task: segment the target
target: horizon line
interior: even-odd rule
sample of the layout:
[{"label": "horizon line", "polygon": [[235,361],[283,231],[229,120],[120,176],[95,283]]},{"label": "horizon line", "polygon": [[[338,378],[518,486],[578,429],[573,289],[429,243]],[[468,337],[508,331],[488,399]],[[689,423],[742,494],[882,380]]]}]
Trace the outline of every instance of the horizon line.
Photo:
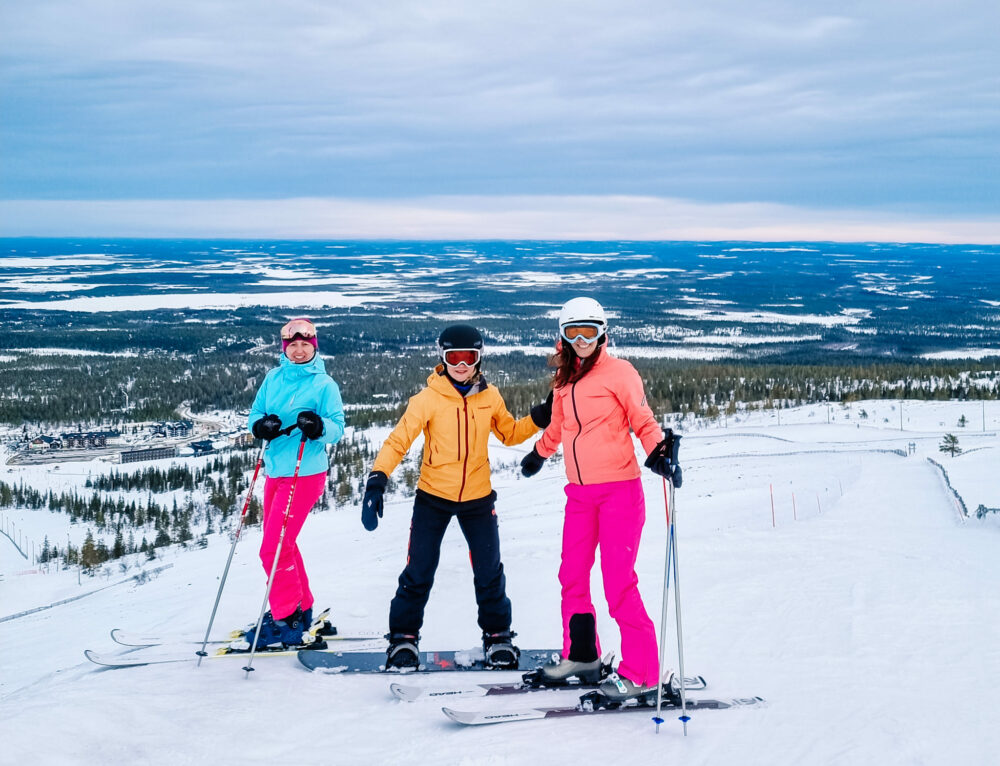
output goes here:
[{"label": "horizon line", "polygon": [[1000,244],[1000,217],[967,218],[881,209],[827,209],[762,202],[709,203],[676,198],[614,195],[497,195],[440,195],[383,199],[300,197],[268,199],[0,200],[0,237],[7,239],[78,238],[381,241],[533,241],[740,242],[773,243],[798,242],[987,245]]}]

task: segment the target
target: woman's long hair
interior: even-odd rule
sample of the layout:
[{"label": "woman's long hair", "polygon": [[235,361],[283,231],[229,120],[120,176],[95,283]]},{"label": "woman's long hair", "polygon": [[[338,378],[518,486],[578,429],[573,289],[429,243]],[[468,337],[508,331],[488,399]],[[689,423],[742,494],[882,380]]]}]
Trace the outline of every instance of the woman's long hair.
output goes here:
[{"label": "woman's long hair", "polygon": [[556,389],[576,382],[586,375],[594,365],[603,350],[604,343],[600,341],[597,349],[577,367],[576,363],[578,359],[570,344],[560,341],[557,347],[556,353],[550,356],[548,362],[550,367],[554,367],[555,371],[551,384],[551,388]]}]

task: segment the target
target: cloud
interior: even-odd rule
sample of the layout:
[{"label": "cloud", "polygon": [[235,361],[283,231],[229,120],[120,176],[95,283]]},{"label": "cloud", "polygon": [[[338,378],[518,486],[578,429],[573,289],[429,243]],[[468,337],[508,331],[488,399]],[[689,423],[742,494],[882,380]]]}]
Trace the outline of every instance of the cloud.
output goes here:
[{"label": "cloud", "polygon": [[452,3],[445,0],[364,2],[181,0],[167,4],[141,0],[38,0],[4,7],[0,93],[6,111],[0,127],[0,196],[11,198],[423,197],[429,195],[646,195],[724,202],[759,200],[822,207],[904,204],[942,215],[994,211],[1000,192],[1000,60],[994,36],[1000,13],[994,0],[957,0],[952,4],[901,2],[827,4],[807,1],[668,3],[657,0]]},{"label": "cloud", "polygon": [[260,200],[156,200],[0,201],[0,236],[77,236],[338,239],[513,239],[598,240],[664,240],[851,241],[969,243],[1000,244],[1000,216],[958,219],[934,219],[868,210],[829,211],[764,203],[707,204],[678,199],[626,196],[448,196],[379,200],[316,198]]}]

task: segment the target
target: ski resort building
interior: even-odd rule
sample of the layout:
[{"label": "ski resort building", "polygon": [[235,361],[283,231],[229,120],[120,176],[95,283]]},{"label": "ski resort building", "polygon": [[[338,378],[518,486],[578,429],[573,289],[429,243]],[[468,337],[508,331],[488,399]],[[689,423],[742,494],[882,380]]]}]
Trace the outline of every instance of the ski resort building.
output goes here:
[{"label": "ski resort building", "polygon": [[120,463],[126,463],[163,459],[176,457],[177,453],[176,447],[156,447],[120,452]]}]

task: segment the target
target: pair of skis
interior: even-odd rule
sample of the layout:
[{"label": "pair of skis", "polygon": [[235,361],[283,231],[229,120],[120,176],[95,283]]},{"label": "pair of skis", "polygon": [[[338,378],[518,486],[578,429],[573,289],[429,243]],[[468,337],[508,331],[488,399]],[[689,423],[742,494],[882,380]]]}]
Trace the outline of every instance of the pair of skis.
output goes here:
[{"label": "pair of skis", "polygon": [[[329,674],[360,673],[396,673],[400,675],[452,671],[498,671],[486,665],[482,649],[420,653],[420,667],[412,670],[386,670],[384,651],[350,651],[347,647],[368,648],[367,642],[377,641],[384,647],[384,642],[377,633],[348,635],[328,635],[313,643],[314,649],[278,648],[258,652],[258,656],[296,656],[302,665],[312,671]],[[464,725],[480,725],[540,719],[633,712],[656,711],[656,691],[620,703],[610,702],[596,691],[589,691],[574,705],[566,706],[466,711],[443,707],[443,712],[454,722]],[[397,699],[407,701],[506,696],[542,691],[594,689],[598,684],[575,681],[554,685],[542,685],[518,681],[472,684],[461,687],[436,689],[398,683],[390,684],[390,690]],[[123,656],[106,657],[87,650],[87,658],[98,664],[119,668],[146,665],[197,661],[193,653],[149,656],[142,651],[179,643],[201,644],[201,639],[136,636],[117,629],[112,631],[112,638],[118,643],[136,650]],[[765,701],[759,697],[718,699],[686,699],[687,710],[743,708],[762,705]],[[554,650],[522,650],[518,668],[506,670],[531,670],[558,656],[560,651]],[[232,635],[227,639],[216,640],[219,649],[208,658],[240,656],[247,652],[234,650],[227,644],[234,639]],[[680,710],[675,689],[664,689],[662,710]],[[707,684],[702,676],[684,678],[684,692],[705,690]]]},{"label": "pair of skis", "polygon": [[[115,668],[133,667],[156,664],[196,662],[198,658],[195,652],[162,651],[180,645],[201,645],[204,640],[193,636],[156,636],[135,634],[116,628],[111,631],[111,637],[117,644],[128,647],[133,650],[124,655],[106,655],[87,649],[84,654],[88,659],[98,665]],[[382,633],[360,631],[350,634],[341,634],[328,622],[329,608],[318,615],[306,633],[308,644],[287,648],[281,645],[258,649],[257,654],[261,656],[293,656],[299,651],[326,651],[331,646],[352,645],[366,648],[384,643]],[[246,631],[254,629],[250,628],[233,630],[227,637],[212,639],[208,643],[214,649],[204,656],[208,659],[243,656],[249,653],[249,645],[245,638]]]},{"label": "pair of skis", "polygon": [[[390,690],[397,699],[408,702],[443,699],[504,696],[542,691],[573,690],[591,690],[572,706],[544,707],[529,707],[507,710],[464,711],[446,707],[441,709],[452,721],[464,725],[480,725],[551,718],[634,712],[655,712],[657,704],[656,690],[618,704],[609,700],[594,689],[599,684],[575,681],[563,684],[541,685],[520,681],[472,684],[464,687],[431,689],[398,683],[390,684]],[[354,672],[388,672],[384,666],[384,655],[354,652],[322,652],[300,651],[297,659],[311,671],[335,674]],[[395,672],[402,673],[422,673],[446,671],[471,671],[494,670],[486,667],[479,651],[471,650],[467,652],[421,652],[419,669]],[[765,701],[759,697],[718,699],[687,699],[685,709],[724,709],[762,705]],[[539,662],[559,656],[558,650],[526,650],[521,653],[520,670],[538,666]],[[676,689],[665,687],[661,710],[681,710]],[[702,676],[684,678],[684,692],[705,690],[707,683]]]},{"label": "pair of skis", "polygon": [[[633,712],[656,712],[657,695],[655,690],[642,696],[619,703],[611,701],[595,690],[582,695],[576,704],[550,707],[526,707],[514,709],[496,709],[472,711],[443,707],[442,712],[454,722],[464,725],[482,725],[520,721]],[[409,702],[426,699],[431,700],[459,697],[478,697],[526,693],[531,692],[589,688],[597,684],[571,683],[559,686],[540,687],[518,682],[514,683],[482,684],[452,689],[430,689],[393,683],[389,688],[397,699]],[[759,697],[720,699],[687,699],[685,709],[724,709],[762,705],[765,701]],[[661,710],[681,710],[677,690],[664,686]],[[703,677],[697,676],[684,679],[684,691],[703,691],[707,685]]]}]

